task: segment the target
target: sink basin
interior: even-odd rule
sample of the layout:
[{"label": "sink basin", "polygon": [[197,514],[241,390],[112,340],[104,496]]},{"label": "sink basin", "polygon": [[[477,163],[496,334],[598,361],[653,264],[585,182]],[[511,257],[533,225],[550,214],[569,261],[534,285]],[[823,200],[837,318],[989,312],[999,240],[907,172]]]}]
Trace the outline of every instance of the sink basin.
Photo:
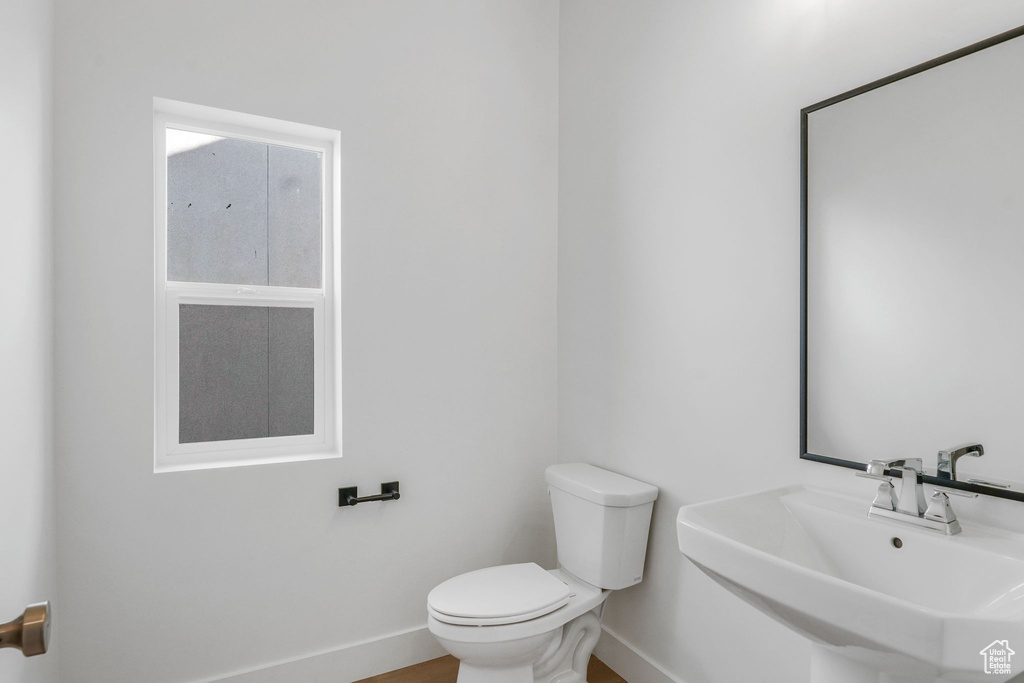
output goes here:
[{"label": "sink basin", "polygon": [[813,641],[811,680],[816,683],[920,683],[938,681],[1006,681],[1024,670],[1024,536],[962,521],[963,532],[951,537],[896,522],[867,517],[871,497],[855,498],[804,486],[795,486],[681,507],[676,521],[680,550],[711,578],[750,604]]}]

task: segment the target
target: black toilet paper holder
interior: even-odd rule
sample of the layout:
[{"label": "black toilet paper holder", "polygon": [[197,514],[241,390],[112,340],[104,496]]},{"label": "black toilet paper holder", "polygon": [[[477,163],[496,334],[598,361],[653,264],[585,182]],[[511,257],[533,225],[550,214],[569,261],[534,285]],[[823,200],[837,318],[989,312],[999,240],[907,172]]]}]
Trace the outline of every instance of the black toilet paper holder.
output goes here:
[{"label": "black toilet paper holder", "polygon": [[397,500],[400,498],[399,485],[398,481],[381,483],[381,493],[377,495],[358,497],[358,487],[354,486],[339,488],[339,507],[354,506],[360,503],[368,502]]}]

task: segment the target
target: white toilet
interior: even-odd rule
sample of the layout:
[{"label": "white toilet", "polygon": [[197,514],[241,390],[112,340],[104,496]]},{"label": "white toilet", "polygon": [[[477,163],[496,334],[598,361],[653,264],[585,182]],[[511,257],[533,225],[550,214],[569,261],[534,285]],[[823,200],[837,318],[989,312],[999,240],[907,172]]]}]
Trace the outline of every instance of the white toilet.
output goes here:
[{"label": "white toilet", "polygon": [[611,591],[641,582],[653,504],[658,494],[658,488],[584,463],[553,465],[545,470],[556,532],[558,569],[547,571],[532,563],[497,566],[466,573],[440,584],[428,594],[428,627],[447,651],[460,660],[458,683],[585,683],[588,660],[599,638],[601,607]]}]

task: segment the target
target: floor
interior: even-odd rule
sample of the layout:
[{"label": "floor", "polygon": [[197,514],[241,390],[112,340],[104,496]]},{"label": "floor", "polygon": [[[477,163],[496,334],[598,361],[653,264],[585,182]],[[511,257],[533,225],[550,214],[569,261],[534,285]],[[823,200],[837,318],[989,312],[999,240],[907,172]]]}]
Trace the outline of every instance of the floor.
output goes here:
[{"label": "floor", "polygon": [[[355,683],[455,683],[458,669],[458,660],[451,656],[447,656],[416,665],[362,680]],[[587,683],[628,683],[595,657],[592,657],[588,668]]]}]

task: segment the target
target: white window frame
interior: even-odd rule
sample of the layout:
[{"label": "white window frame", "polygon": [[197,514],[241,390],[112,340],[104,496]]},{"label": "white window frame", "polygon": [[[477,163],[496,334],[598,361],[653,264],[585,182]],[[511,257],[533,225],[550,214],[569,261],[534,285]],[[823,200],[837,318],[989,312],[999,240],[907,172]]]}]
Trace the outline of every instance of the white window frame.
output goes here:
[{"label": "white window frame", "polygon": [[[338,131],[202,106],[154,98],[155,345],[154,472],[164,472],[258,464],[340,458],[341,393],[340,262],[340,187],[336,180],[340,174],[340,135]],[[322,161],[322,288],[307,288],[167,281],[167,181],[166,128],[183,130],[320,152]],[[179,306],[183,304],[311,308],[314,312],[314,434],[284,436],[179,444]]]}]

